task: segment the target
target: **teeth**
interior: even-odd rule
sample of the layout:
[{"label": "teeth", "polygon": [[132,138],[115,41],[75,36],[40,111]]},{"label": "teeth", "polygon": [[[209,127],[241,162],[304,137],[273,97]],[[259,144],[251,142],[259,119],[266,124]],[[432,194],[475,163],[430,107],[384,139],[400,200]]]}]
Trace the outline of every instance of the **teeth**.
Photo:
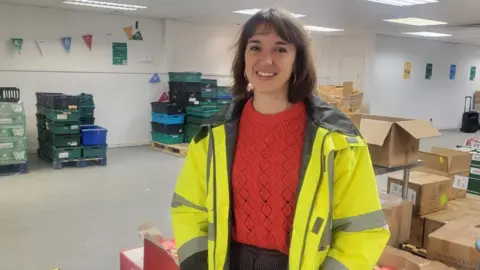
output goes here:
[{"label": "teeth", "polygon": [[275,73],[269,73],[261,72],[257,72],[258,75],[265,77],[271,77],[275,75]]}]

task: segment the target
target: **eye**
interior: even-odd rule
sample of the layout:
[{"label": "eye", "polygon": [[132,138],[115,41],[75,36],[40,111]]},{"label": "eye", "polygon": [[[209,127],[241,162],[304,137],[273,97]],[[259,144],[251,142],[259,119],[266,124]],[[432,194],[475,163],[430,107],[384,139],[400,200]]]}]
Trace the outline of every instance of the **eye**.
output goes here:
[{"label": "eye", "polygon": [[260,51],[260,46],[254,45],[251,46],[247,49],[252,52],[256,52]]},{"label": "eye", "polygon": [[286,53],[289,51],[284,47],[279,47],[275,49],[276,52],[281,53]]}]

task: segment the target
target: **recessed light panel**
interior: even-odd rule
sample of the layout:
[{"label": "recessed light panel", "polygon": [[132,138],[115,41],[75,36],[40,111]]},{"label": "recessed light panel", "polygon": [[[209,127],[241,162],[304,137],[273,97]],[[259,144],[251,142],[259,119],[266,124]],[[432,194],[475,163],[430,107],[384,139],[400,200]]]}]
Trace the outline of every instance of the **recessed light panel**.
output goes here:
[{"label": "recessed light panel", "polygon": [[448,23],[444,22],[436,21],[418,18],[409,17],[407,18],[389,19],[384,21],[395,23],[418,26],[426,26],[441,25],[445,25]]},{"label": "recessed light panel", "polygon": [[387,4],[397,6],[409,6],[416,5],[433,3],[437,3],[439,1],[437,0],[367,0],[367,1],[379,3],[383,4]]},{"label": "recessed light panel", "polygon": [[69,4],[74,5],[91,7],[100,8],[113,9],[120,10],[135,11],[139,9],[145,9],[148,7],[136,5],[123,4],[117,3],[107,2],[88,0],[68,0],[63,2],[65,4]]},{"label": "recessed light panel", "polygon": [[431,32],[405,32],[407,33],[403,33],[403,34],[419,36],[428,37],[449,37],[453,35],[449,34],[441,33]]},{"label": "recessed light panel", "polygon": [[339,29],[323,27],[319,26],[307,25],[303,27],[309,31],[326,32],[335,32],[344,31],[343,29]]},{"label": "recessed light panel", "polygon": [[[237,10],[232,12],[235,13],[249,15],[253,15],[262,10],[260,9],[247,9],[243,10]],[[293,17],[298,18],[305,17],[306,15],[291,13],[290,13]]]}]

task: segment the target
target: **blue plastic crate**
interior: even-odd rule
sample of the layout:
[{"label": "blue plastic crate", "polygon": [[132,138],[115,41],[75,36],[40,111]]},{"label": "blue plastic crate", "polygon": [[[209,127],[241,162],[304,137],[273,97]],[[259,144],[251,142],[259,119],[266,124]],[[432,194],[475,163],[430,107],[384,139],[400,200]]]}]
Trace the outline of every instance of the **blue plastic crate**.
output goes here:
[{"label": "blue plastic crate", "polygon": [[184,123],[185,114],[169,115],[157,113],[152,113],[152,122],[154,122],[164,124],[180,124]]},{"label": "blue plastic crate", "polygon": [[82,143],[82,145],[106,145],[107,133],[108,130],[102,127],[94,125],[81,125],[80,128]]}]

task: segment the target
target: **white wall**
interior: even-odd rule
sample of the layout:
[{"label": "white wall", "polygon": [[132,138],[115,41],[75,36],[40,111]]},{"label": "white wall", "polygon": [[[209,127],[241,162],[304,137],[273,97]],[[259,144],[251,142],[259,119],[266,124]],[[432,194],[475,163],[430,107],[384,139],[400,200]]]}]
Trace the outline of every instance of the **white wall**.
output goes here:
[{"label": "white wall", "polygon": [[[423,119],[429,121],[431,117],[435,126],[439,129],[448,129],[461,127],[461,115],[464,109],[464,97],[472,95],[474,91],[480,87],[480,74],[477,74],[476,82],[469,82],[470,66],[476,66],[480,69],[480,47],[417,39],[378,35],[376,39],[374,72],[374,88],[371,99],[371,113],[376,114]],[[403,80],[404,61],[412,61],[412,72],[410,80]],[[433,63],[433,75],[431,80],[425,80],[426,63]],[[449,80],[450,64],[457,64],[456,80]]]},{"label": "white wall", "polygon": [[[91,13],[83,13],[36,8],[0,5],[0,67],[0,86],[15,86],[21,88],[21,98],[26,107],[30,150],[37,148],[37,140],[35,98],[35,92],[61,92],[69,94],[77,94],[82,92],[93,93],[96,105],[95,115],[97,123],[109,129],[108,142],[110,146],[145,144],[150,141],[150,102],[157,99],[165,86],[161,84],[153,85],[147,83],[154,72],[166,72],[166,65],[162,31],[162,24],[161,20],[139,19],[139,26],[145,41],[128,41],[123,31],[123,27],[135,24],[135,18]],[[112,66],[111,42],[116,41],[128,43],[129,64],[125,66]],[[13,49],[10,39],[12,37],[24,38],[24,44],[22,52],[19,56]],[[65,36],[73,36],[70,55],[66,53],[60,39]],[[81,39],[83,34],[93,34],[93,48],[90,52]],[[46,40],[45,57],[41,55],[36,43],[37,39]],[[153,59],[153,63],[141,63],[137,61],[145,56],[147,52]]]}]

